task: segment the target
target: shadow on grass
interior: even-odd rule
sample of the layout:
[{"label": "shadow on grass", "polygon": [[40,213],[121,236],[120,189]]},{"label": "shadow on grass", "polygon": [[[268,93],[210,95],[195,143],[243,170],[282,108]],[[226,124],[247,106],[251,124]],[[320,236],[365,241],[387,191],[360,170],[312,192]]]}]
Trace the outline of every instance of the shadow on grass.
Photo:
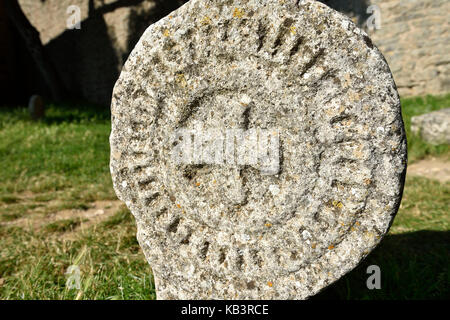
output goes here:
[{"label": "shadow on grass", "polygon": [[[377,299],[393,299],[397,300],[412,299],[450,299],[450,275],[449,271],[450,259],[450,231],[423,231],[391,235],[386,236],[379,246],[355,269],[338,281],[314,297],[313,300],[348,299],[360,300]],[[367,278],[371,275],[366,273],[367,267],[371,265],[378,265],[381,270],[381,290],[369,290],[366,285]]]},{"label": "shadow on grass", "polygon": [[56,106],[52,104],[47,107],[46,117],[42,120],[47,124],[57,124],[65,122],[74,123],[72,122],[93,121],[109,121],[111,117],[110,109],[103,106],[93,104],[83,103],[68,103],[66,104],[59,104]]},{"label": "shadow on grass", "polygon": [[0,121],[20,121],[39,122],[47,125],[51,125],[65,123],[100,122],[110,121],[111,117],[110,109],[107,107],[81,101],[70,101],[68,102],[56,104],[48,101],[45,106],[45,117],[42,119],[37,121],[33,121],[26,107],[24,106],[20,106],[0,107]]}]

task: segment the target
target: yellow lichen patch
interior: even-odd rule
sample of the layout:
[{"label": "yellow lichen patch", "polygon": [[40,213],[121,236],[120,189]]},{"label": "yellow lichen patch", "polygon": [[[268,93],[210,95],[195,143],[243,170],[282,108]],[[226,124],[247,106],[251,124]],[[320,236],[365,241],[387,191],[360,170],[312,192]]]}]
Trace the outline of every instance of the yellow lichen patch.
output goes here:
[{"label": "yellow lichen patch", "polygon": [[344,87],[347,87],[351,85],[351,75],[348,73],[347,72],[344,76]]},{"label": "yellow lichen patch", "polygon": [[181,208],[181,205],[180,204],[176,204],[177,207],[180,208]]},{"label": "yellow lichen patch", "polygon": [[352,121],[351,119],[347,119],[347,120],[342,121],[342,123],[344,126],[348,126],[351,125]]},{"label": "yellow lichen patch", "polygon": [[316,247],[316,243],[313,243],[311,246],[312,249],[315,249]]},{"label": "yellow lichen patch", "polygon": [[296,28],[295,26],[291,26],[290,28],[290,32],[293,36],[294,35],[297,33]]},{"label": "yellow lichen patch", "polygon": [[117,159],[121,159],[120,158],[122,154],[122,153],[117,151],[113,151],[112,153],[112,157],[117,160]]},{"label": "yellow lichen patch", "polygon": [[213,180],[213,184],[216,184],[218,182],[215,180]]},{"label": "yellow lichen patch", "polygon": [[205,24],[209,24],[211,23],[211,19],[207,16],[205,16],[201,21],[202,24],[207,25]]},{"label": "yellow lichen patch", "polygon": [[363,158],[364,153],[363,153],[362,149],[363,151],[363,147],[364,146],[360,145],[353,151],[353,156],[359,159]]},{"label": "yellow lichen patch", "polygon": [[185,78],[184,74],[181,73],[176,75],[176,81],[180,86],[185,87],[187,86],[187,82]]},{"label": "yellow lichen patch", "polygon": [[328,248],[330,250],[334,249],[335,248],[334,245],[329,245]]},{"label": "yellow lichen patch", "polygon": [[365,237],[366,237],[370,239],[375,237],[375,234],[373,232],[367,231],[364,233]]},{"label": "yellow lichen patch", "polygon": [[344,190],[345,188],[345,186],[340,183],[337,183],[336,186],[338,189],[339,190]]},{"label": "yellow lichen patch", "polygon": [[170,35],[170,31],[168,29],[164,29],[163,34],[165,37],[169,37]]},{"label": "yellow lichen patch", "polygon": [[266,223],[265,226],[269,228],[273,226],[272,225],[271,223]]},{"label": "yellow lichen patch", "polygon": [[325,109],[325,113],[329,116],[333,116],[335,113],[335,111],[333,109],[329,108],[330,109]]},{"label": "yellow lichen patch", "polygon": [[371,179],[367,179],[369,178],[365,179],[364,178],[364,182],[366,185],[370,185],[372,183]]},{"label": "yellow lichen patch", "polygon": [[197,182],[196,185],[198,187],[201,185],[200,182]]},{"label": "yellow lichen patch", "polygon": [[361,224],[357,221],[356,220],[355,225],[359,226]]},{"label": "yellow lichen patch", "polygon": [[343,208],[343,204],[339,201],[335,200],[333,201],[332,202],[333,206],[340,209]]},{"label": "yellow lichen patch", "polygon": [[349,95],[350,101],[352,102],[356,102],[360,101],[360,95],[358,93],[354,92],[350,92]]},{"label": "yellow lichen patch", "polygon": [[236,8],[235,8],[233,13],[233,17],[238,18],[242,18],[244,14],[244,11],[240,9]]},{"label": "yellow lichen patch", "polygon": [[267,284],[269,287],[273,287],[273,283],[270,281],[268,281]]}]

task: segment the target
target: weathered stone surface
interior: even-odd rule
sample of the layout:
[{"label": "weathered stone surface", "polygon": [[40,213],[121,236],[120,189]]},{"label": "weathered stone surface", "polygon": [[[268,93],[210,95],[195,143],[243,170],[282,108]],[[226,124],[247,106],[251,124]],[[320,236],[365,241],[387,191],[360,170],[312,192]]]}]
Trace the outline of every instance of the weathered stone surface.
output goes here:
[{"label": "weathered stone surface", "polygon": [[[400,203],[406,165],[406,144],[398,94],[387,63],[368,37],[344,16],[315,1],[241,0],[219,1],[193,0],[147,29],[131,54],[114,89],[112,106],[111,171],[116,192],[136,217],[139,242],[154,271],[158,299],[236,299],[303,299],[316,293],[352,269],[376,246],[387,231]],[[197,135],[213,129],[227,137],[228,131],[241,129],[245,132],[272,132],[280,141],[269,153],[277,155],[278,171],[264,172],[259,163],[251,163],[251,155],[261,155],[260,146],[250,143],[247,161],[207,164],[203,161],[174,162],[173,151],[182,143],[177,135],[181,129],[188,129]]]},{"label": "weathered stone surface", "polygon": [[411,122],[411,128],[412,132],[419,135],[426,141],[433,144],[450,144],[450,108],[440,110],[418,116],[412,117]]}]

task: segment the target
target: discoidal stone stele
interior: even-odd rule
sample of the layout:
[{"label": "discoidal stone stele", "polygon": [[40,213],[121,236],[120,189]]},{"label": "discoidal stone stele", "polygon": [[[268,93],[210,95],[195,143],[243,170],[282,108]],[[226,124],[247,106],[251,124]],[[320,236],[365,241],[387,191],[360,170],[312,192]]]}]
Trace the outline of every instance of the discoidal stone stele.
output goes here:
[{"label": "discoidal stone stele", "polygon": [[385,59],[366,34],[355,26],[350,19],[316,1],[242,0],[192,0],[180,8],[148,28],[130,55],[114,88],[112,104],[111,171],[117,196],[126,203],[136,219],[138,231],[137,238],[153,271],[158,299],[304,299],[315,294],[354,268],[380,241],[387,232],[400,204],[406,166],[406,143],[399,98],[393,78]]}]

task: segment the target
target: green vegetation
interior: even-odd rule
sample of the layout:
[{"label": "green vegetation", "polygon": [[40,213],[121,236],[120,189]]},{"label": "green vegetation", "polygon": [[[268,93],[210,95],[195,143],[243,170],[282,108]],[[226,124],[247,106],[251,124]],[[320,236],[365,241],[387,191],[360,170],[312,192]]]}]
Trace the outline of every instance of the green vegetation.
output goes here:
[{"label": "green vegetation", "polygon": [[409,163],[413,163],[418,160],[425,158],[427,156],[441,156],[448,160],[449,160],[449,145],[444,144],[436,146],[428,144],[419,137],[411,134],[411,118],[414,116],[450,107],[450,94],[440,96],[431,96],[402,99],[402,110],[408,142],[408,153]]},{"label": "green vegetation", "polygon": [[[389,233],[375,250],[355,269],[343,278],[320,294],[314,299],[448,299],[450,295],[450,273],[448,269],[450,265],[450,217],[448,213],[448,206],[450,198],[450,184],[442,184],[424,178],[408,177],[401,206]],[[366,272],[369,265],[378,265],[381,270],[381,290],[367,290],[366,281],[369,276]]]},{"label": "green vegetation", "polygon": [[[52,106],[48,108],[45,120],[36,122],[30,120],[25,109],[0,109],[0,299],[155,299],[155,292],[151,271],[135,238],[136,228],[130,212],[123,206],[116,208],[113,213],[91,223],[81,216],[56,218],[61,212],[78,213],[97,213],[96,201],[116,202],[109,173],[109,145],[110,115],[102,109],[80,105],[64,106]],[[402,204],[390,232],[376,250],[356,269],[313,299],[420,299],[449,298],[450,279],[449,266],[450,239],[448,205],[450,198],[450,185],[408,175]],[[410,133],[410,120],[412,116],[449,106],[450,95],[436,97],[403,99],[403,111],[408,138],[410,163],[429,156],[439,157],[447,161],[450,153],[447,145],[431,146]],[[380,266],[382,274],[382,290],[368,290],[366,286],[366,267],[373,264]],[[69,289],[66,285],[68,268],[73,265],[80,267],[81,289]],[[102,208],[108,210],[109,204]]]},{"label": "green vegetation", "polygon": [[45,121],[35,122],[30,120],[26,109],[0,110],[0,170],[1,174],[0,197],[1,202],[17,202],[18,195],[29,193],[47,201],[54,199],[72,200],[74,205],[78,205],[77,201],[89,201],[113,197],[112,185],[108,169],[109,153],[108,135],[110,128],[109,114],[94,108],[84,108],[76,105],[71,107],[67,106],[57,107],[51,105],[48,110]]},{"label": "green vegetation", "polygon": [[[63,240],[51,236],[47,230],[37,231],[32,231],[17,227],[0,227],[0,242],[1,248],[0,267],[0,299],[155,299],[155,293],[150,269],[142,254],[135,238],[135,226],[129,214],[127,220],[113,228],[98,226],[86,231],[82,231],[76,240]],[[79,266],[81,275],[80,290],[66,288],[66,282],[69,276],[65,274],[72,265]]]},{"label": "green vegetation", "polygon": [[45,230],[48,232],[63,232],[72,231],[81,224],[81,220],[69,219],[65,219],[63,220],[59,220],[50,224],[46,225]]}]

